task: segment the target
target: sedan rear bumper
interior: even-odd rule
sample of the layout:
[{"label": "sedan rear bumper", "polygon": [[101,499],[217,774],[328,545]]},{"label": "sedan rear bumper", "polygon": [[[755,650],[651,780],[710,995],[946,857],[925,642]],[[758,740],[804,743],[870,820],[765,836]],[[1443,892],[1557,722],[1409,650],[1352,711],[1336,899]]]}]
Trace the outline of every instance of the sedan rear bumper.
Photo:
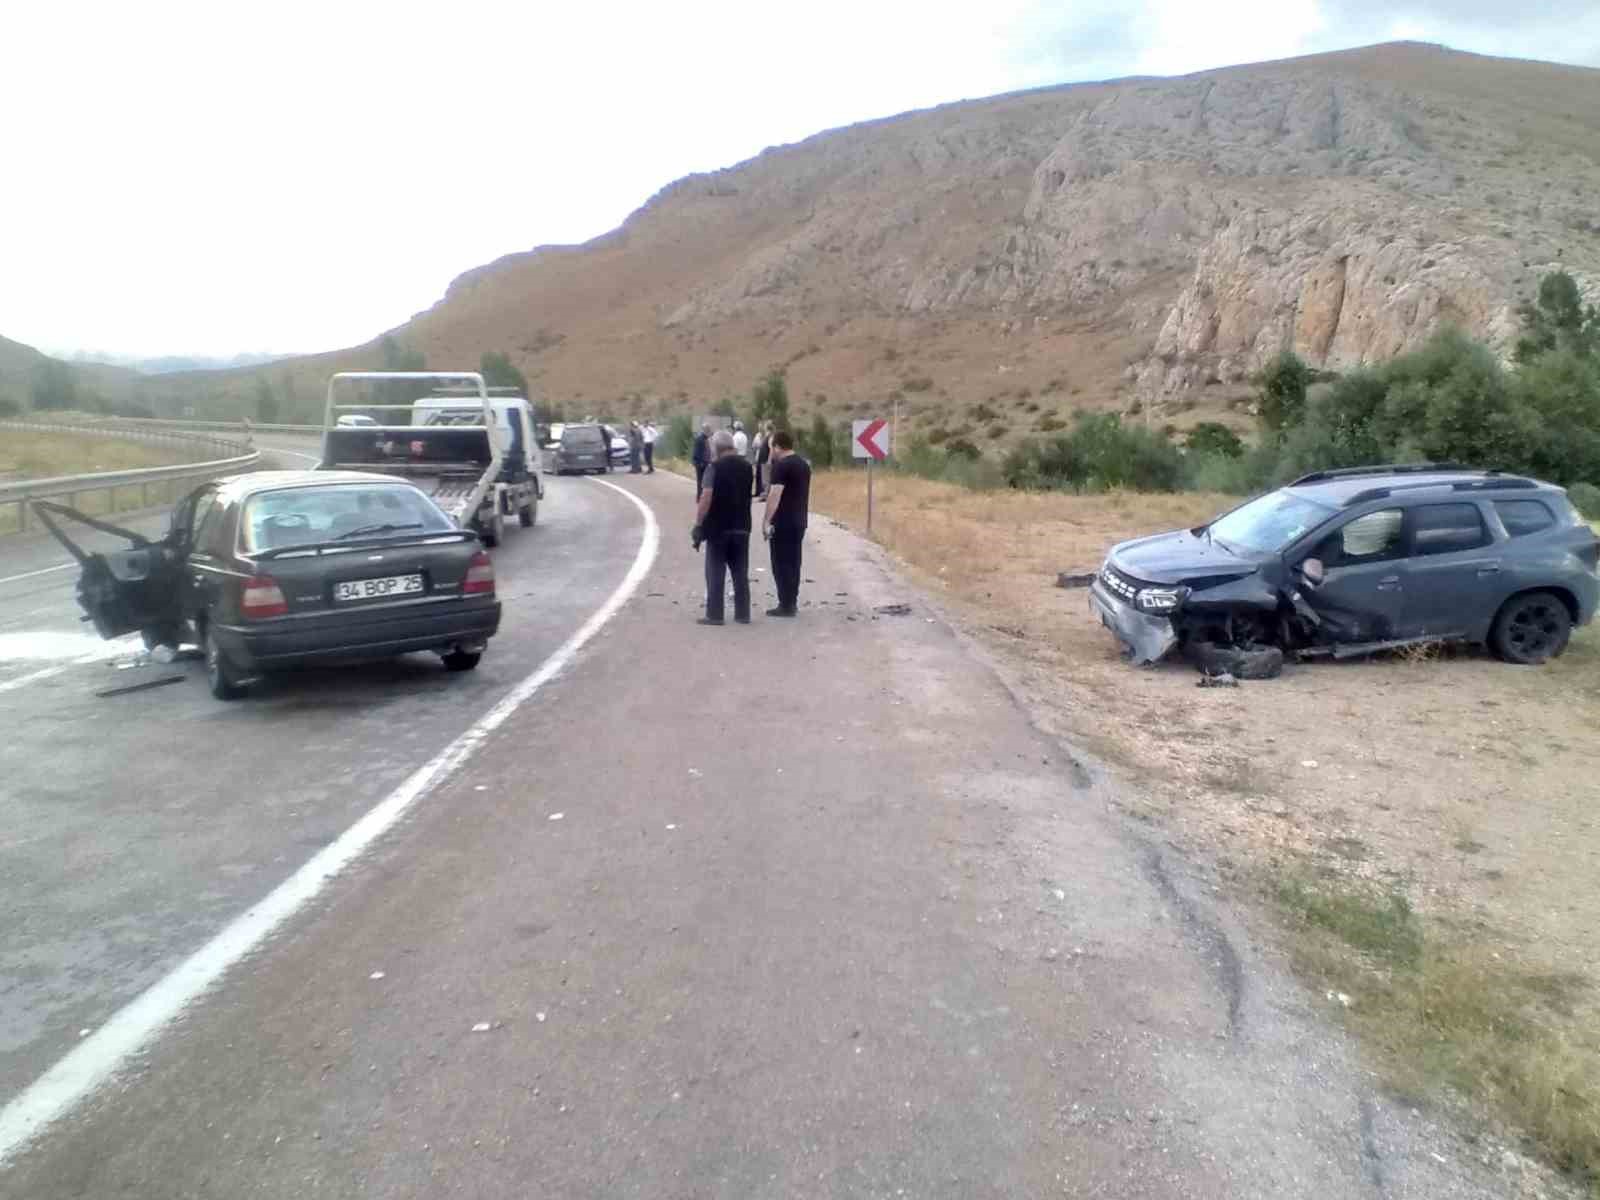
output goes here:
[{"label": "sedan rear bumper", "polygon": [[480,645],[497,632],[501,614],[500,601],[492,600],[374,614],[371,621],[351,622],[349,613],[330,613],[327,618],[303,617],[284,622],[256,626],[218,625],[213,629],[218,646],[231,662],[243,669],[267,670],[344,659],[385,658],[416,651],[446,651],[458,645]]},{"label": "sedan rear bumper", "polygon": [[1177,635],[1170,617],[1145,614],[1127,604],[1110,592],[1098,578],[1089,588],[1089,607],[1129,650],[1136,665],[1159,661],[1172,651],[1177,643]]}]

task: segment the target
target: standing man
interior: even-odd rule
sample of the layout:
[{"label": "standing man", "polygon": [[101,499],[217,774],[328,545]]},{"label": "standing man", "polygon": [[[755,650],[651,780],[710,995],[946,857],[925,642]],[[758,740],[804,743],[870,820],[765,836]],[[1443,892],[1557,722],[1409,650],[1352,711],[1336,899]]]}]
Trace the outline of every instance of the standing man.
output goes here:
[{"label": "standing man", "polygon": [[741,459],[747,458],[749,442],[748,437],[741,422],[736,420],[733,425],[733,445],[734,451]]},{"label": "standing man", "polygon": [[695,437],[692,452],[692,463],[695,470],[697,485],[697,502],[700,498],[704,490],[706,469],[711,459],[710,443],[711,433],[710,421],[704,421],[699,432]]},{"label": "standing man", "polygon": [[766,612],[769,617],[797,617],[798,591],[801,580],[803,538],[807,527],[811,465],[795,451],[792,434],[784,430],[771,435],[771,474],[763,520],[763,534],[769,540],[772,572],[778,595],[777,607]]},{"label": "standing man", "polygon": [[653,458],[653,450],[658,434],[657,430],[652,421],[647,420],[644,424],[642,432],[646,473],[654,473]]},{"label": "standing man", "polygon": [[736,453],[733,436],[723,429],[710,438],[714,458],[704,474],[704,487],[697,503],[696,524],[690,536],[697,547],[703,542],[706,558],[706,611],[699,624],[721,626],[724,622],[724,573],[732,573],[736,623],[750,623],[750,595],[748,571],[752,470],[748,462]]},{"label": "standing man", "polygon": [[755,444],[755,477],[756,499],[765,498],[767,492],[771,446],[771,440],[774,430],[773,423],[769,421],[759,427]]},{"label": "standing man", "polygon": [[627,438],[629,447],[630,473],[635,474],[642,473],[643,444],[643,433],[639,421],[630,421]]}]

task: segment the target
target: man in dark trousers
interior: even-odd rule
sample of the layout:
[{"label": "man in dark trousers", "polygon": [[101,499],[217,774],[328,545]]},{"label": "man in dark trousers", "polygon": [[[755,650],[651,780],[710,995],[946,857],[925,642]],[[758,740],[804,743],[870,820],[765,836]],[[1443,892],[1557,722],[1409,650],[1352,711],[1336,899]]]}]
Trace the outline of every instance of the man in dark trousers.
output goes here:
[{"label": "man in dark trousers", "polygon": [[697,484],[697,502],[703,493],[706,468],[711,460],[710,446],[711,427],[709,422],[704,422],[694,439],[692,453],[692,463],[695,471]]},{"label": "man in dark trousers", "polygon": [[766,612],[769,617],[796,617],[802,567],[802,544],[807,525],[811,465],[795,451],[792,434],[785,430],[771,434],[771,472],[762,529],[770,544],[772,573],[778,596],[777,607]]},{"label": "man in dark trousers", "polygon": [[735,453],[733,435],[723,429],[710,438],[713,459],[703,474],[703,491],[698,500],[696,524],[691,536],[697,546],[703,542],[706,559],[706,611],[699,624],[721,626],[724,622],[724,574],[732,574],[736,623],[750,623],[750,597],[748,569],[753,470],[748,461]]}]

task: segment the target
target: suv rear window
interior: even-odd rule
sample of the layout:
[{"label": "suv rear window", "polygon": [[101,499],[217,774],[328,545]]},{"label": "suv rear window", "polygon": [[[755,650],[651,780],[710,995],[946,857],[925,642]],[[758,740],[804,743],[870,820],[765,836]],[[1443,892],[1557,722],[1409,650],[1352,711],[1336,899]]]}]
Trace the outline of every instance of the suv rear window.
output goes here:
[{"label": "suv rear window", "polygon": [[1419,557],[1474,550],[1490,544],[1491,539],[1478,506],[1472,503],[1449,503],[1417,506],[1411,513],[1411,532],[1412,554]]},{"label": "suv rear window", "polygon": [[577,427],[569,427],[563,430],[561,437],[561,445],[566,448],[575,449],[588,449],[603,448],[604,443],[599,429],[593,426]]},{"label": "suv rear window", "polygon": [[1556,525],[1555,517],[1544,503],[1534,500],[1494,501],[1495,510],[1510,537],[1514,538],[1542,531]]}]

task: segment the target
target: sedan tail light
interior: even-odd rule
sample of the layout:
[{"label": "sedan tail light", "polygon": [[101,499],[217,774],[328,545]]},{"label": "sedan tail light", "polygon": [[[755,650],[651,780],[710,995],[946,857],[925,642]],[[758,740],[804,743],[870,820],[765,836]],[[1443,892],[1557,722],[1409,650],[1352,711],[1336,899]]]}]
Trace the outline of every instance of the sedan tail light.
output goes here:
[{"label": "sedan tail light", "polygon": [[463,595],[493,595],[495,591],[495,576],[492,560],[486,552],[480,550],[473,557],[467,571],[463,587]]},{"label": "sedan tail light", "polygon": [[276,580],[266,575],[257,575],[246,580],[243,586],[241,609],[243,616],[255,619],[279,616],[287,613],[288,609],[284,594]]}]

